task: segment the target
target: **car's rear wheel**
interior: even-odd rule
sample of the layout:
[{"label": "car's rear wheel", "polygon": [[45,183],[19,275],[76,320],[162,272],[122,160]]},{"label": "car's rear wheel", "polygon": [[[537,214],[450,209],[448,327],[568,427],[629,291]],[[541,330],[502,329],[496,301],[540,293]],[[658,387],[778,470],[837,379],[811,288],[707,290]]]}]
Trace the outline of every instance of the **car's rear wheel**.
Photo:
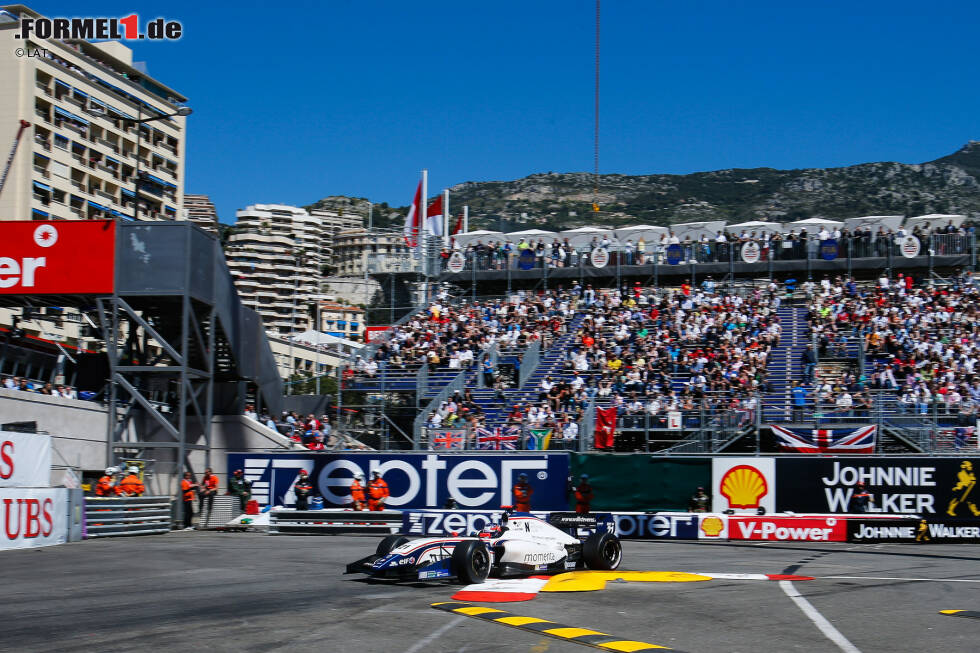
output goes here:
[{"label": "car's rear wheel", "polygon": [[377,556],[382,557],[387,555],[396,548],[410,541],[410,539],[403,535],[395,534],[384,537],[378,545],[376,551]]},{"label": "car's rear wheel", "polygon": [[458,543],[452,552],[451,565],[452,573],[463,583],[471,584],[484,582],[489,575],[491,564],[490,553],[484,543],[476,540],[469,540]]},{"label": "car's rear wheel", "polygon": [[613,534],[606,532],[604,533],[594,533],[586,539],[583,548],[583,559],[588,569],[601,570],[614,570],[618,568],[622,558],[622,548],[620,540]]}]

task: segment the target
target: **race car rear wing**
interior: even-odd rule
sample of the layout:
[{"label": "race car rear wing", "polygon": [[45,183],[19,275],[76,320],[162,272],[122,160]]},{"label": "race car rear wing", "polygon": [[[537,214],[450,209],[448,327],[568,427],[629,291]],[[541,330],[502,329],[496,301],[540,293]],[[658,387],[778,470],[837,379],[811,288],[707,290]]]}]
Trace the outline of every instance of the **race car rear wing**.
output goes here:
[{"label": "race car rear wing", "polygon": [[548,517],[548,523],[555,527],[566,531],[575,536],[580,528],[597,532],[615,532],[615,521],[610,513],[595,513],[583,514],[571,512],[552,512]]}]

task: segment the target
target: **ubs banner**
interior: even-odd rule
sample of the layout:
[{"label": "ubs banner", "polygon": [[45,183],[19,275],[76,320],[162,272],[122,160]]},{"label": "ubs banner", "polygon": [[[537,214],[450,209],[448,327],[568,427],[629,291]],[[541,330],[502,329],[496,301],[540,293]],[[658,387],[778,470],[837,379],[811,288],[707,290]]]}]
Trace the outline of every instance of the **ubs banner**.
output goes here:
[{"label": "ubs banner", "polygon": [[0,521],[3,525],[3,530],[0,536],[0,549],[7,549],[37,547],[64,543],[66,539],[67,525],[67,490],[63,488],[0,488]]},{"label": "ubs banner", "polygon": [[0,431],[0,487],[45,487],[49,485],[51,473],[51,435],[35,434]]},{"label": "ubs banner", "polygon": [[523,454],[511,451],[503,454],[367,453],[338,453],[228,454],[228,471],[242,469],[246,478],[252,482],[252,497],[262,505],[295,505],[293,488],[300,469],[305,469],[314,481],[316,489],[328,507],[346,507],[350,502],[349,487],[355,474],[363,474],[366,483],[370,481],[372,471],[378,470],[389,487],[390,496],[385,503],[389,508],[442,508],[451,497],[461,509],[495,510],[514,503],[512,489],[521,474],[526,474],[533,490],[531,510],[564,510],[567,505],[566,491],[570,457],[565,453]]},{"label": "ubs banner", "polygon": [[776,495],[777,510],[804,513],[845,513],[854,511],[851,501],[858,482],[863,482],[872,499],[867,512],[905,514],[918,514],[928,518],[980,518],[980,490],[976,489],[977,474],[980,458],[862,458],[804,458],[780,459],[775,462],[779,483]]}]

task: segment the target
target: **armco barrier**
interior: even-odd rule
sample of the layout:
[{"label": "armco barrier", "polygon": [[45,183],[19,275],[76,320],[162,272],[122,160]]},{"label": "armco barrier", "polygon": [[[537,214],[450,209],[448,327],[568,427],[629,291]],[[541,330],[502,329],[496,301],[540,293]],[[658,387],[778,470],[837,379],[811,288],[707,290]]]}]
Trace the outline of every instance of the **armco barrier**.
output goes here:
[{"label": "armco barrier", "polygon": [[942,519],[921,519],[913,517],[906,517],[897,519],[850,519],[847,524],[848,541],[875,543],[885,542],[908,543],[980,543],[980,519],[972,520]]},{"label": "armco barrier", "polygon": [[403,521],[402,512],[394,510],[374,511],[328,510],[273,510],[270,514],[269,534],[346,534],[357,533],[386,535],[400,531]]},{"label": "armco barrier", "polygon": [[156,534],[171,531],[172,499],[166,496],[143,496],[141,497],[86,497],[85,504],[86,530],[88,538],[97,537]]},{"label": "armco barrier", "polygon": [[[603,513],[591,513],[601,519],[610,517],[615,521],[616,535],[625,540],[733,540],[770,541],[845,542],[855,530],[854,523],[888,527],[897,520],[910,529],[919,522],[902,521],[899,515],[834,515],[822,514],[788,515],[778,514],[770,515],[662,512],[657,513],[625,512]],[[465,536],[499,520],[501,511],[403,510],[400,532],[410,537],[436,537],[456,534]],[[942,520],[928,524],[934,542],[943,541],[968,542],[974,535],[980,540],[980,520],[973,522]],[[531,512],[541,519],[548,519],[550,512]],[[907,541],[900,538],[894,541]]]},{"label": "armco barrier", "polygon": [[214,529],[223,527],[229,522],[242,514],[241,506],[239,497],[230,495],[215,495],[210,512],[205,508],[203,515],[199,514],[198,521],[198,529]]}]

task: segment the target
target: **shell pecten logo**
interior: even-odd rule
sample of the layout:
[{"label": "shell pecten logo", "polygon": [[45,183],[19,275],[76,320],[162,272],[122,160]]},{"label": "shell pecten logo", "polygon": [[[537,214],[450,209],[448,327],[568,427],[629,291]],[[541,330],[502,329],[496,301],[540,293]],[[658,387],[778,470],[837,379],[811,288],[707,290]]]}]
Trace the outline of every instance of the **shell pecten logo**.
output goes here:
[{"label": "shell pecten logo", "polygon": [[713,537],[717,537],[724,529],[724,523],[719,517],[708,517],[702,520],[700,527],[702,531],[706,536]]},{"label": "shell pecten logo", "polygon": [[720,493],[728,500],[730,508],[739,508],[746,509],[759,507],[760,501],[768,492],[768,484],[763,473],[753,466],[747,465],[737,465],[728,470],[721,479],[720,486]]}]

